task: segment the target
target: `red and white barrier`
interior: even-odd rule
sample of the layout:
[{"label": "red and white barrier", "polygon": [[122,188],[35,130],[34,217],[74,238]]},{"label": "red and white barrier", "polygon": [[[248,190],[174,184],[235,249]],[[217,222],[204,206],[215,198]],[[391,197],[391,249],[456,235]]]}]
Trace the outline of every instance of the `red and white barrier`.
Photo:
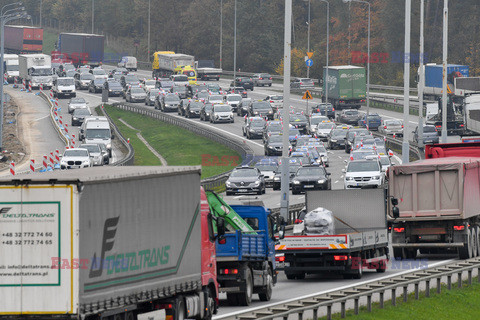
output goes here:
[{"label": "red and white barrier", "polygon": [[34,173],[35,171],[35,161],[36,160],[32,159],[30,161],[30,173]]},{"label": "red and white barrier", "polygon": [[60,154],[58,149],[56,149],[55,152],[55,160],[57,164],[60,163]]},{"label": "red and white barrier", "polygon": [[44,169],[46,170],[48,166],[47,156],[45,154],[43,157],[43,161],[42,166],[43,164],[43,169]]},{"label": "red and white barrier", "polygon": [[6,72],[4,75],[4,83],[8,83],[8,78]]},{"label": "red and white barrier", "polygon": [[10,173],[11,175],[15,175],[15,163],[13,162],[10,163],[10,167],[9,170],[10,168]]},{"label": "red and white barrier", "polygon": [[13,88],[18,88],[18,84],[17,81],[18,83],[17,77],[14,77],[14,83]]},{"label": "red and white barrier", "polygon": [[49,165],[53,168],[55,163],[54,159],[54,155],[52,151],[49,156]]},{"label": "red and white barrier", "polygon": [[40,84],[39,87],[40,91],[43,91],[43,84]]},{"label": "red and white barrier", "polygon": [[23,90],[26,91],[26,80],[24,79],[22,79],[22,82]]},{"label": "red and white barrier", "polygon": [[28,91],[31,92],[32,92],[32,84],[30,81],[28,84]]}]

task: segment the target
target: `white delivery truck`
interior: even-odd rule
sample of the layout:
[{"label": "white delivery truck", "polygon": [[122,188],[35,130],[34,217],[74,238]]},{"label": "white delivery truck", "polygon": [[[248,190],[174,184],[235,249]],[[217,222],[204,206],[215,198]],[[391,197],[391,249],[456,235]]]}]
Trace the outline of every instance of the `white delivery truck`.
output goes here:
[{"label": "white delivery truck", "polygon": [[107,148],[109,153],[109,157],[112,157],[112,141],[111,141],[114,137],[111,130],[110,125],[106,117],[90,117],[85,119],[80,130],[80,139],[83,143],[88,144],[105,144]]},{"label": "white delivery truck", "polygon": [[130,71],[137,71],[137,60],[135,57],[131,56],[124,56],[117,65],[119,66],[117,67],[121,67],[125,68]]},{"label": "white delivery truck", "polygon": [[15,78],[19,76],[19,58],[17,54],[4,54],[4,61],[5,63],[4,68],[4,72],[5,72],[7,76],[7,80],[9,83],[13,83]]},{"label": "white delivery truck", "polygon": [[51,88],[53,85],[53,76],[51,62],[51,58],[49,55],[41,54],[24,54],[19,56],[19,75],[22,80],[26,80],[27,84],[31,84],[33,88],[37,88],[42,84],[46,88]]}]

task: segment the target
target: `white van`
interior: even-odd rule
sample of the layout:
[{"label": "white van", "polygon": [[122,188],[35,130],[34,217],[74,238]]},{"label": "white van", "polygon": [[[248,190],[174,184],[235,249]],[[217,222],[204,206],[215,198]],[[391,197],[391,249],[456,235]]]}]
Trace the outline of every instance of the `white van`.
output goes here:
[{"label": "white van", "polygon": [[124,56],[118,64],[118,67],[122,67],[125,68],[130,71],[137,71],[137,60],[135,57],[131,56]]},{"label": "white van", "polygon": [[53,90],[54,96],[58,98],[63,97],[76,97],[76,93],[75,80],[73,77],[58,77],[54,82]]},{"label": "white van", "polygon": [[108,151],[109,157],[112,157],[112,148],[111,141],[114,137],[110,128],[109,121],[97,121],[88,119],[88,122],[87,118],[82,126],[83,127],[82,138],[83,143],[88,144],[105,144]]},{"label": "white van", "polygon": [[7,75],[7,80],[9,83],[13,83],[15,77],[19,77],[19,62],[18,55],[16,54],[5,54],[4,56],[5,66],[5,70],[4,70]]}]

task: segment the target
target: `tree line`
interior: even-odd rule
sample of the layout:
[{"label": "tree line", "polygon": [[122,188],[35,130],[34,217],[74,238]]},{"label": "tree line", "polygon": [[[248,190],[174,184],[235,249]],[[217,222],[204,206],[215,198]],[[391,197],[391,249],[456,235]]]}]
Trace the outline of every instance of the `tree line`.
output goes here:
[{"label": "tree line", "polygon": [[[94,31],[122,40],[123,51],[135,52],[134,43],[138,44],[138,59],[147,62],[148,14],[150,1],[150,47],[152,53],[157,50],[170,50],[193,55],[199,59],[214,59],[218,67],[220,63],[220,9],[222,3],[223,24],[222,37],[222,68],[233,71],[234,0],[94,0]],[[240,71],[282,73],[284,24],[284,0],[237,0],[237,67]],[[371,10],[371,82],[379,84],[403,85],[405,1],[396,0],[370,0]],[[344,3],[340,0],[330,0],[330,51],[329,55],[330,65],[351,64],[365,66],[367,61],[368,6],[358,2]],[[480,0],[454,0],[449,3],[449,63],[469,64],[472,76],[480,75]],[[25,8],[33,18],[34,25],[39,25],[40,5],[42,1],[42,24],[68,32],[91,32],[92,16],[92,0],[24,0]],[[310,15],[310,51],[314,52],[310,76],[317,79],[322,77],[322,71],[326,61],[326,5],[323,1],[311,0]],[[292,49],[292,76],[307,76],[304,58],[307,50],[308,0],[293,0]],[[425,59],[429,62],[442,63],[442,26],[443,0],[425,0]],[[412,0],[411,60],[413,77],[418,66],[420,0]],[[2,5],[12,2],[1,0]]]}]

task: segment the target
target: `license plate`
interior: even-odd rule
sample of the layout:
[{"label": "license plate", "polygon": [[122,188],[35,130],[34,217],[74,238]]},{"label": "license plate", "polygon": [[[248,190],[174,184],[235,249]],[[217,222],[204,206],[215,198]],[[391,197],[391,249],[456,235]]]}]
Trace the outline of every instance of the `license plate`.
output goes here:
[{"label": "license plate", "polygon": [[284,262],[284,267],[290,267],[290,262]]},{"label": "license plate", "polygon": [[304,188],[314,188],[314,186],[312,185],[305,185]]},{"label": "license plate", "polygon": [[239,189],[238,192],[246,192],[249,190],[245,189]]}]

